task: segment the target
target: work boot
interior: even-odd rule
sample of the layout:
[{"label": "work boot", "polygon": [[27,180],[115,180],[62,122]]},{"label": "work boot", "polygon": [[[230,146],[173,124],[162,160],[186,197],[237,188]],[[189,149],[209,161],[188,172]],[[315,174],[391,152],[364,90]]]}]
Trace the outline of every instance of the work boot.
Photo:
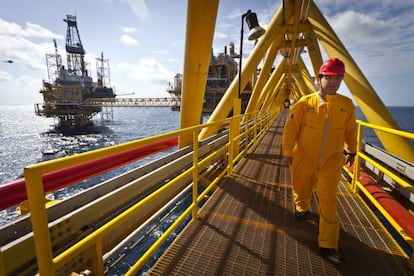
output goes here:
[{"label": "work boot", "polygon": [[329,261],[334,264],[341,264],[343,263],[343,259],[342,257],[336,249],[332,248],[326,248],[320,247],[320,250],[321,256],[325,258]]},{"label": "work boot", "polygon": [[310,214],[310,212],[308,211],[298,211],[296,209],[294,214],[296,219],[296,220],[301,221],[302,221],[308,218]]}]

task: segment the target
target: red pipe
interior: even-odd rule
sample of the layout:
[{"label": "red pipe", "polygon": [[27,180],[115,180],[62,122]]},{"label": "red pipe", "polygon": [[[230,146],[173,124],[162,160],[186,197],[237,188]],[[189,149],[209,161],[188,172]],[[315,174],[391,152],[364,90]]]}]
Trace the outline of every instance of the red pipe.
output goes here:
[{"label": "red pipe", "polygon": [[0,210],[3,210],[10,207],[14,206],[27,199],[27,197],[25,187],[25,181],[23,177],[12,182],[6,183],[1,185],[0,188]]},{"label": "red pipe", "polygon": [[[48,173],[43,176],[43,180],[44,188],[46,193],[54,191],[65,187],[69,185],[102,173],[144,157],[172,147],[178,145],[178,136],[163,140],[139,147],[138,148],[122,152],[77,165]],[[0,211],[16,205],[28,199],[27,196],[25,186],[25,179],[21,178],[9,183],[3,184],[0,187]]]},{"label": "red pipe", "polygon": [[[412,238],[414,238],[414,216],[404,207],[380,187],[378,185],[366,172],[362,171],[361,170],[359,180],[365,188],[378,202],[390,215],[401,227],[406,233],[406,234]],[[351,171],[352,171],[352,167],[348,167]]]}]

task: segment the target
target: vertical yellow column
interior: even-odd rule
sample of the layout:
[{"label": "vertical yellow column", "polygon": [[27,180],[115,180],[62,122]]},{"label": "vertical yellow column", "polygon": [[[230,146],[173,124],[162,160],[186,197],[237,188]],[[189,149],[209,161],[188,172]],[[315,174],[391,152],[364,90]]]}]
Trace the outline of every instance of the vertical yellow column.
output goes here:
[{"label": "vertical yellow column", "polygon": [[[181,97],[180,128],[190,127],[200,123],[204,95],[206,87],[212,45],[219,0],[188,0],[187,9],[186,38],[182,90]],[[181,135],[179,141],[179,146],[181,147],[192,144],[192,137],[190,132],[189,135]]]},{"label": "vertical yellow column", "polygon": [[53,258],[50,235],[48,227],[48,220],[45,205],[45,194],[41,174],[35,168],[27,167],[24,170],[25,179],[26,179],[25,183],[31,217],[34,241],[36,254],[38,265],[38,270],[40,275],[54,275],[54,271]]}]

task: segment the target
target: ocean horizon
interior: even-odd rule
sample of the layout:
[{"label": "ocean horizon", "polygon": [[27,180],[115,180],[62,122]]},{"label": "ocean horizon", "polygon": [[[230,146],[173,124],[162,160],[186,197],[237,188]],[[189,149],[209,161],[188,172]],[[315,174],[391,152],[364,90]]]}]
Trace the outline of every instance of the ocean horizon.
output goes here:
[{"label": "ocean horizon", "polygon": [[[107,122],[101,122],[98,114],[95,119],[95,125],[90,128],[90,133],[69,135],[56,131],[54,118],[39,117],[34,114],[34,105],[8,105],[0,104],[0,156],[1,160],[0,171],[0,185],[18,178],[22,175],[25,166],[38,162],[43,158],[42,152],[46,150],[51,149],[59,153],[59,157],[92,150],[176,130],[179,126],[179,112],[172,111],[170,107],[113,107],[113,121]],[[388,109],[402,130],[414,133],[414,106],[390,106]],[[367,142],[380,145],[378,138],[372,130],[368,129],[364,132],[364,138]],[[367,121],[357,105],[356,116],[359,120]]]}]

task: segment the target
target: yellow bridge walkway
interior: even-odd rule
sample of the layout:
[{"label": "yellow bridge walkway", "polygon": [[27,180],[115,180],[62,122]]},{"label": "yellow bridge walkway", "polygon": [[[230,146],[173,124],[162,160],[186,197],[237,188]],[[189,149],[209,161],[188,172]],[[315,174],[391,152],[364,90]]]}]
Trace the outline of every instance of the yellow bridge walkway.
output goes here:
[{"label": "yellow bridge walkway", "polygon": [[409,268],[407,259],[401,249],[360,197],[350,192],[349,185],[345,179],[340,182],[338,196],[339,200],[338,209],[341,230],[340,251],[344,256],[345,264],[336,266],[320,257],[317,243],[318,221],[318,209],[316,197],[313,198],[311,207],[312,215],[307,221],[296,221],[293,214],[294,210],[292,200],[289,169],[280,166],[281,154],[281,137],[287,112],[283,112],[261,139],[260,143],[249,151],[239,163],[235,169],[234,175],[225,177],[200,213],[200,219],[192,221],[177,238],[152,268],[148,275],[413,275]]}]

